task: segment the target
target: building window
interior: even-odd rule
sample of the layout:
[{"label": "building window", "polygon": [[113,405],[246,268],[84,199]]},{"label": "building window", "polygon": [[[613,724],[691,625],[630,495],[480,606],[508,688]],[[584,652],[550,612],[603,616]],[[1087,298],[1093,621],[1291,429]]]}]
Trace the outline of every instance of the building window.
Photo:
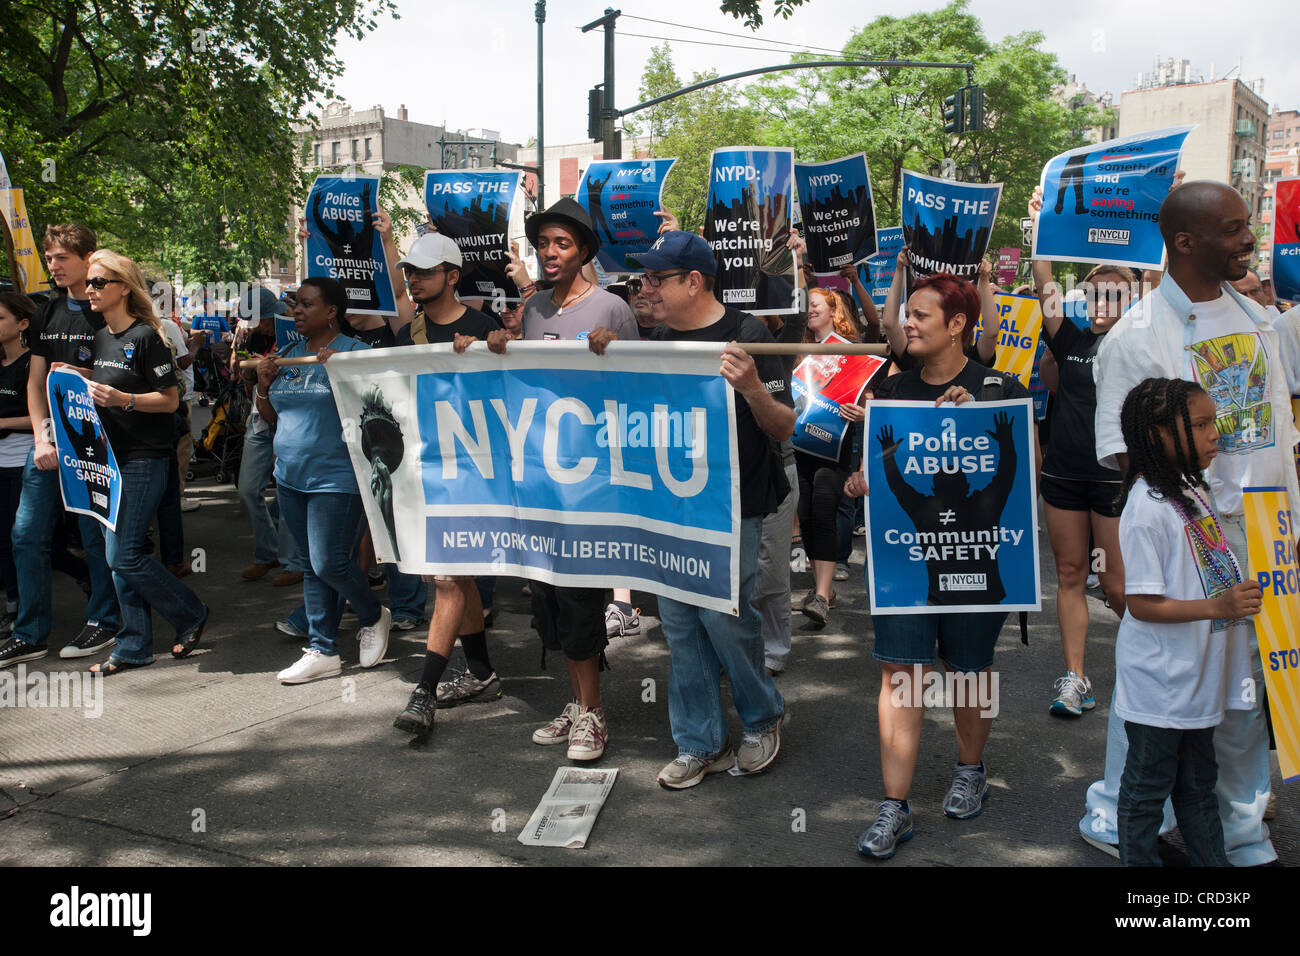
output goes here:
[{"label": "building window", "polygon": [[313,164],[318,167],[321,165],[321,144],[318,142],[313,144]]},{"label": "building window", "polygon": [[350,145],[351,159],[355,162],[359,158],[358,147],[358,140],[352,139]]},{"label": "building window", "polygon": [[366,161],[372,159],[372,138],[365,138],[364,143],[364,157]]},{"label": "building window", "polygon": [[331,165],[338,165],[340,161],[341,144],[340,141],[334,141],[331,145]]}]

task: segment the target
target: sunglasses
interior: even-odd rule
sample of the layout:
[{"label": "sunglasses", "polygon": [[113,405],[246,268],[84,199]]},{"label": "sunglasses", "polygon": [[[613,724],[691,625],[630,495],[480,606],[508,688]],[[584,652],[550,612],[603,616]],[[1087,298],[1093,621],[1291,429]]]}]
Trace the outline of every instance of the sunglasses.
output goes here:
[{"label": "sunglasses", "polygon": [[86,279],[86,285],[97,290],[103,290],[109,283],[120,283],[124,281],[114,278],[97,277]]},{"label": "sunglasses", "polygon": [[1088,294],[1088,302],[1095,304],[1102,301],[1114,305],[1125,303],[1129,298],[1130,294],[1128,290],[1116,289],[1111,289],[1107,290],[1091,290]]},{"label": "sunglasses", "polygon": [[448,270],[443,266],[439,266],[428,269],[422,269],[407,265],[402,267],[404,272],[407,277],[422,278],[430,278],[442,272],[444,273]]},{"label": "sunglasses", "polygon": [[626,280],[626,287],[630,295],[636,295],[641,292],[643,285],[643,280],[640,278],[630,278]]}]

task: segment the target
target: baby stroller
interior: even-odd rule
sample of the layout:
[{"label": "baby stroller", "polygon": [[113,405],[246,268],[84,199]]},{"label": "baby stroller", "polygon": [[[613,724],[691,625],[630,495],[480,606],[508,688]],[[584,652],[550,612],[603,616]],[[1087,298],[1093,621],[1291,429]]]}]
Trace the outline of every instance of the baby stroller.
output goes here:
[{"label": "baby stroller", "polygon": [[187,481],[203,476],[212,475],[219,484],[237,480],[241,460],[246,423],[251,409],[251,403],[238,379],[226,378],[214,399],[211,419],[197,442],[187,476]]}]

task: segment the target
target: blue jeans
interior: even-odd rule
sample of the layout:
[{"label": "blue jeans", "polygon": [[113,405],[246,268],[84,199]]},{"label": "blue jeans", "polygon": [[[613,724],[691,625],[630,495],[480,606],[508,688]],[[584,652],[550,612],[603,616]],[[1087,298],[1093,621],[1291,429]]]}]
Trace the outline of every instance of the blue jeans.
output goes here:
[{"label": "blue jeans", "polygon": [[112,659],[132,663],[144,663],[153,660],[152,610],[156,610],[179,634],[195,626],[206,615],[206,608],[190,588],[173,575],[146,551],[146,540],[152,520],[166,489],[169,470],[175,470],[166,458],[136,458],[119,463],[122,485],[116,531],[105,532],[106,557],[112,573],[122,611],[123,622]]},{"label": "blue jeans", "polygon": [[1118,794],[1118,836],[1121,862],[1126,866],[1163,866],[1156,846],[1166,800],[1171,798],[1179,828],[1193,866],[1228,866],[1215,788],[1218,770],[1214,750],[1214,727],[1188,730],[1165,728],[1124,721],[1129,748]]},{"label": "blue jeans", "polygon": [[304,567],[294,543],[293,536],[284,522],[280,520],[279,498],[268,507],[263,493],[272,476],[274,465],[273,441],[275,432],[271,429],[254,434],[250,428],[245,435],[237,487],[239,496],[249,517],[254,539],[254,562],[270,564],[278,560],[290,571],[303,571]]},{"label": "blue jeans", "polygon": [[762,517],[742,519],[740,536],[739,601],[741,614],[737,617],[660,597],[659,606],[662,627],[670,652],[669,714],[672,733],[680,753],[706,758],[721,752],[727,741],[727,724],[722,704],[720,669],[725,668],[734,701],[746,733],[760,733],[775,727],[784,711],[783,699],[764,669],[764,646],[760,618],[751,601],[757,566]]},{"label": "blue jeans", "polygon": [[418,623],[425,620],[425,609],[427,598],[428,586],[421,575],[411,575],[400,572],[395,565],[386,565],[387,587],[390,609],[395,620],[405,619]]},{"label": "blue jeans", "polygon": [[[64,513],[57,469],[46,471],[37,469],[30,451],[23,472],[21,498],[14,522],[12,540],[20,601],[13,636],[28,645],[46,646],[52,627],[51,568],[50,558],[54,525]],[[106,561],[103,526],[93,517],[81,515],[79,520],[91,587],[91,595],[84,618],[116,631],[122,623],[113,578]]]},{"label": "blue jeans", "polygon": [[374,624],[381,616],[381,606],[370,587],[366,576],[351,556],[363,515],[362,501],[359,494],[299,491],[281,485],[277,490],[283,517],[292,531],[300,553],[310,557],[304,570],[303,591],[311,648],[329,656],[337,656],[337,635],[342,601],[349,601],[362,627]]}]

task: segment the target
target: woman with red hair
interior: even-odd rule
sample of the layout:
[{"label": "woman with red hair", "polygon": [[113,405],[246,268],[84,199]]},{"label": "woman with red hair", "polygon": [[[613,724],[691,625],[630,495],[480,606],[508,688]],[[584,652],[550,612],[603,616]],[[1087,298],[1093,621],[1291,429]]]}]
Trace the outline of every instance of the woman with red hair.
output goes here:
[{"label": "woman with red hair", "polygon": [[[874,858],[891,858],[897,845],[913,835],[909,795],[918,756],[924,713],[922,694],[897,694],[899,685],[925,680],[941,658],[948,671],[974,675],[991,668],[996,641],[1007,612],[873,615],[874,656],[883,669],[878,706],[884,798],[875,821],[858,839],[859,853]],[[875,400],[928,401],[936,404],[1023,398],[1029,394],[1018,380],[983,366],[967,356],[980,306],[980,295],[973,283],[944,273],[916,281],[906,304],[906,355],[917,362],[907,371],[887,378],[875,391]],[[980,813],[989,788],[982,758],[993,719],[977,700],[968,700],[953,708],[959,761],[943,805],[946,816],[966,820]],[[849,478],[844,490],[855,497],[868,493],[864,472],[858,471]],[[885,428],[877,438],[887,460],[893,453],[893,436]]]},{"label": "woman with red hair", "polygon": [[[841,445],[840,457],[836,462],[795,448],[795,460],[799,483],[797,512],[801,538],[814,573],[814,587],[802,600],[801,611],[818,627],[824,626],[836,599],[833,582],[838,550],[836,519],[845,480],[853,467],[854,431],[865,416],[864,407],[853,404],[842,404],[839,414],[849,423]],[[808,322],[804,342],[821,342],[834,333],[851,342],[859,341],[859,334],[839,297],[832,291],[814,287],[809,290]]]}]

